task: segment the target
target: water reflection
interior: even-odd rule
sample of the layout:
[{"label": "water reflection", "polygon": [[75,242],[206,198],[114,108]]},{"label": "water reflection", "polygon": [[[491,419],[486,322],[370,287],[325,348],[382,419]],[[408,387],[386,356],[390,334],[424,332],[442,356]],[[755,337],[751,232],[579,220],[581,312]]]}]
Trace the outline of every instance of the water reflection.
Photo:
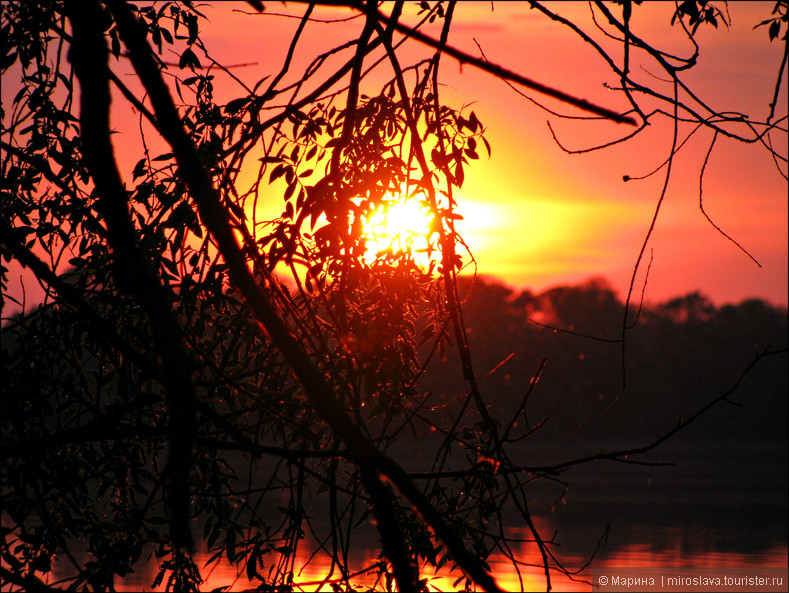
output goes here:
[{"label": "water reflection", "polygon": [[[662,458],[682,461],[676,468],[624,465],[602,466],[593,464],[577,468],[563,475],[571,485],[563,504],[556,504],[556,492],[535,490],[530,493],[539,532],[561,544],[550,549],[568,570],[584,568],[602,535],[602,543],[589,568],[617,567],[787,567],[787,510],[786,445],[745,449],[738,445],[743,458],[739,463],[730,450],[722,457],[723,444],[661,450]],[[539,553],[528,532],[512,530],[506,534],[519,542],[511,548],[519,570],[502,553],[489,559],[492,572],[502,589],[513,591],[545,591],[546,583]],[[313,554],[315,544],[303,540],[294,564],[293,589],[304,591],[334,591],[330,584],[341,582],[336,567],[332,574],[329,555]],[[242,567],[237,569],[225,561],[205,567],[209,554],[198,554],[196,560],[204,580],[200,590],[241,591],[254,588]],[[349,569],[360,573],[352,579],[354,585],[386,590],[386,582],[376,582],[374,568],[380,560],[374,543],[374,528],[362,537],[349,560]],[[116,581],[118,591],[154,591],[151,585],[158,572],[158,564],[152,557],[147,564],[135,566],[136,572]],[[573,578],[554,571],[551,576],[553,591],[591,591],[590,569]],[[427,566],[419,572],[431,591],[455,591],[459,573],[451,574],[446,566],[438,576]],[[259,573],[268,578],[269,563]],[[67,575],[52,575],[51,583]],[[574,452],[558,452],[572,458]]]},{"label": "water reflection", "polygon": [[[683,544],[681,531],[667,528],[658,538],[662,541],[670,540],[672,532],[677,538],[675,547],[661,548],[648,543],[625,545],[616,549],[601,548],[590,566],[599,568],[606,567],[783,567],[787,566],[787,545],[778,545],[758,552],[746,553],[713,549],[688,551]],[[491,558],[489,565],[500,587],[508,591],[545,591],[546,581],[537,547],[532,543],[523,543],[512,549],[518,564],[517,571],[510,560],[501,553]],[[324,554],[311,555],[310,551],[302,548],[296,559],[293,579],[294,591],[333,591],[331,584],[341,582],[335,568],[333,578],[328,578],[331,564],[328,556]],[[256,587],[247,578],[243,568],[234,567],[224,560],[205,568],[209,554],[197,554],[196,560],[204,579],[201,590],[242,591]],[[360,551],[354,558],[352,568],[360,573],[351,581],[356,585],[386,590],[385,583],[376,581],[373,568],[380,561],[377,550]],[[163,591],[165,587],[150,588],[158,569],[154,561],[125,578],[117,581],[117,591]],[[429,567],[421,567],[420,576],[426,580],[429,591],[453,591],[462,588],[462,583],[456,584],[461,575],[443,568],[438,575]],[[554,591],[588,591],[592,590],[588,568],[578,575],[570,577],[553,570],[551,574],[551,584]],[[557,557],[570,571],[586,565],[588,557],[557,553]],[[521,539],[528,539],[530,534],[520,533]]]}]

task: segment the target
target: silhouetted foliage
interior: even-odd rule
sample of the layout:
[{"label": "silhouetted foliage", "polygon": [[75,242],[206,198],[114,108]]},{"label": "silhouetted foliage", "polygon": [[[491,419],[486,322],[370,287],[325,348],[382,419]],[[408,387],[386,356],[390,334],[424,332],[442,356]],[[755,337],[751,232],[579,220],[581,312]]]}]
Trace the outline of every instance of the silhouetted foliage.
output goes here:
[{"label": "silhouetted foliage", "polygon": [[[375,589],[425,590],[421,568],[458,568],[456,587],[499,590],[487,561],[502,553],[521,574],[508,529],[523,527],[538,547],[548,590],[553,571],[572,576],[532,518],[532,487],[569,467],[645,453],[725,400],[758,361],[779,358],[763,343],[787,315],[754,302],[718,311],[697,294],[642,313],[636,326],[630,292],[621,303],[603,281],[524,294],[482,280],[469,292],[458,276],[472,258],[458,233],[455,191],[463,185],[470,163],[491,151],[478,113],[442,102],[439,66],[443,54],[613,122],[646,124],[669,116],[677,149],[676,124],[682,117],[743,142],[761,142],[770,157],[781,157],[769,142],[786,129],[737,114],[703,116],[672,94],[648,93],[662,107],[648,114],[634,95],[645,88],[610,60],[633,109],[621,114],[460,52],[448,43],[455,3],[393,3],[385,16],[374,2],[346,4],[362,31],[313,60],[295,81],[290,81],[291,51],[276,73],[247,81],[214,60],[200,38],[201,7],[189,1],[134,5],[121,0],[2,2],[2,82],[20,87],[2,113],[2,201],[1,226],[3,303],[23,301],[6,293],[10,274],[24,267],[47,292],[42,304],[4,323],[3,336],[1,577],[15,590],[114,590],[121,577],[148,561],[156,564],[155,585],[178,591],[198,590],[205,571],[222,561],[237,567],[249,588],[266,592],[294,590],[298,562],[320,552],[331,558],[326,583],[341,591],[357,587],[350,554],[363,525],[374,526],[381,558],[362,568]],[[417,202],[432,218],[427,236],[369,253],[364,221],[391,206],[401,195]],[[580,444],[614,433],[642,437],[639,443],[536,467],[524,462],[523,445],[546,434]],[[629,34],[630,2],[622,3],[622,21],[595,2],[628,51],[639,47],[669,73],[675,92],[695,58],[671,58]],[[115,157],[114,102],[135,110],[142,149],[133,164]],[[690,40],[701,24],[718,25],[718,10],[685,2],[675,16]],[[423,60],[401,64],[403,41],[415,39],[429,48]],[[361,91],[374,63],[387,65],[387,79],[369,96]],[[274,220],[259,220],[256,204],[272,195],[284,209]],[[592,422],[607,408],[626,419],[599,432]],[[317,6],[307,4],[290,49],[298,46]],[[711,342],[718,345],[707,375],[696,374]],[[697,400],[678,398],[675,378],[700,394]],[[219,104],[214,93],[221,82],[238,96]],[[424,35],[421,26],[440,22],[440,39]],[[418,460],[407,455],[415,440],[426,449]],[[564,420],[531,433],[543,417]],[[530,4],[549,19],[562,20],[538,2]],[[209,555],[208,567],[195,564],[197,549]],[[785,370],[774,377],[775,391],[785,387]],[[655,405],[646,412],[628,407],[645,400]],[[593,350],[586,335],[608,340]],[[719,339],[737,325],[735,341]],[[451,373],[437,359],[455,359]]]}]

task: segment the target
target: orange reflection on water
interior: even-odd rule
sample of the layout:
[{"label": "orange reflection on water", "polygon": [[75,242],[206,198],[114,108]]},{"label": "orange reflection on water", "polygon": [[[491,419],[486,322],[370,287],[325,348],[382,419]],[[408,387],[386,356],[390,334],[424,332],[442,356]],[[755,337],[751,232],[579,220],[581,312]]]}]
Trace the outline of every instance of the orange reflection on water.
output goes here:
[{"label": "orange reflection on water", "polygon": [[[769,567],[787,566],[787,545],[779,545],[767,550],[750,554],[715,550],[689,552],[680,546],[668,549],[655,549],[647,544],[634,544],[617,549],[593,562],[594,567]],[[535,544],[525,543],[512,550],[518,563],[520,572],[514,568],[510,559],[499,553],[489,560],[491,571],[499,587],[506,591],[546,591],[546,580],[539,552]],[[340,578],[326,579],[331,563],[327,555],[314,557],[302,570],[295,573],[293,579],[294,589],[301,591],[332,591],[331,582],[340,583]],[[225,586],[235,591],[254,587],[243,574],[239,577],[232,566],[225,564],[216,567],[210,574],[206,571],[203,591]],[[464,583],[458,581],[462,575],[459,571],[449,571],[449,564],[437,574],[431,566],[422,566],[419,578],[426,580],[428,591],[461,591]],[[576,576],[569,576],[555,570],[551,571],[551,588],[557,591],[591,591],[592,587],[588,569]],[[374,572],[359,575],[352,582],[356,585],[385,590],[385,582],[375,582]],[[561,556],[561,563],[571,571],[584,565],[588,559],[577,556]],[[369,550],[359,560],[361,566],[372,568],[379,560],[376,551]],[[309,560],[306,551],[297,555],[296,566],[302,566]]]},{"label": "orange reflection on water", "polygon": [[597,567],[707,567],[711,568],[726,567],[786,567],[789,548],[785,545],[778,545],[763,551],[751,554],[713,550],[705,552],[694,551],[690,552],[678,547],[670,549],[656,550],[645,544],[633,544],[618,549],[616,553],[597,563]]},{"label": "orange reflection on water", "polygon": [[[645,543],[632,544],[600,550],[591,565],[578,575],[569,576],[554,569],[551,573],[551,588],[557,591],[592,591],[590,568],[651,568],[656,567],[731,568],[786,567],[788,550],[785,542],[751,553],[735,552],[701,548],[688,544],[686,533],[677,528],[662,528],[661,532],[670,535],[671,547],[659,547]],[[490,557],[488,561],[492,574],[501,588],[507,591],[546,591],[546,580],[539,550],[526,530],[515,535],[522,542],[511,547],[511,552],[517,564],[500,552]],[[333,591],[332,584],[342,584],[340,574],[336,567],[331,574],[331,560],[327,553],[312,554],[312,549],[303,544],[297,552],[292,579],[293,589],[297,591]],[[223,590],[228,591],[254,590],[261,582],[248,580],[243,564],[236,568],[224,558],[206,567],[210,554],[198,553],[194,558],[204,580],[200,587],[201,591]],[[356,550],[349,562],[353,587],[387,591],[385,580],[376,580],[376,566],[381,562],[377,549]],[[167,578],[156,588],[151,587],[158,570],[157,561],[153,559],[135,566],[135,572],[116,580],[116,591],[165,591]],[[437,574],[432,566],[421,566],[420,577],[426,582],[428,591],[454,591],[463,589],[462,572],[454,570],[450,561]],[[560,548],[550,548],[568,570],[576,570],[588,564],[588,556],[559,554]],[[271,565],[267,563],[259,573],[268,578]],[[50,582],[63,577],[56,568]]]},{"label": "orange reflection on water", "polygon": [[[496,555],[489,562],[491,572],[500,588],[506,591],[535,591],[546,590],[546,581],[544,570],[540,564],[540,556],[535,547],[527,553],[516,551],[516,558],[520,565],[518,572],[503,554]],[[308,554],[298,553],[295,565],[304,567],[293,574],[293,586],[296,591],[332,591],[332,583],[341,584],[337,570],[329,579],[330,560],[327,555],[316,556],[305,566]],[[249,582],[244,574],[225,562],[215,566],[213,570],[205,571],[203,584],[200,590],[209,591],[223,587],[230,592],[254,588],[255,584]],[[458,569],[450,570],[451,562],[437,573],[431,565],[421,566],[420,578],[425,581],[428,591],[454,591],[463,590],[462,574]],[[377,580],[374,568],[379,561],[375,552],[369,551],[361,564],[369,570],[357,567],[357,576],[350,581],[356,586],[383,591],[387,590],[385,580]],[[560,591],[588,591],[591,585],[581,576],[572,578],[552,570],[551,577],[552,589]],[[564,559],[568,567],[578,566],[583,563],[578,559]],[[198,566],[202,559],[197,557]]]}]

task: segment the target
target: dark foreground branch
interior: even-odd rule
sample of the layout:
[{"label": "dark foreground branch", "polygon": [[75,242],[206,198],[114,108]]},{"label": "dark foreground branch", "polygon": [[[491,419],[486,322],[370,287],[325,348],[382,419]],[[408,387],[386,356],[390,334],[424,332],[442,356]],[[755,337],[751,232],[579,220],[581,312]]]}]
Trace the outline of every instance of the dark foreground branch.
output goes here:
[{"label": "dark foreground branch", "polygon": [[175,549],[193,550],[189,488],[192,443],[195,427],[193,364],[181,336],[181,331],[170,307],[167,291],[148,266],[137,245],[137,235],[132,221],[127,193],[118,171],[110,136],[109,52],[103,33],[104,16],[98,3],[70,1],[67,5],[68,15],[73,27],[72,61],[81,86],[80,105],[80,118],[84,157],[98,196],[99,207],[107,225],[107,241],[112,253],[115,283],[119,289],[133,295],[141,305],[149,320],[157,353],[160,357],[168,409],[168,460],[165,472],[169,486],[167,500],[171,534]]},{"label": "dark foreground branch", "polygon": [[[632,125],[637,125],[635,120],[631,117],[623,115],[615,111],[597,105],[536,81],[498,65],[466,53],[448,44],[443,44],[439,41],[413,28],[396,21],[393,25],[398,32],[415,39],[455,59],[462,64],[468,64],[491,74],[505,81],[511,81],[568,104],[618,123],[626,123]],[[365,11],[374,10],[379,21],[388,24],[391,19],[374,8],[352,4],[357,8]]]},{"label": "dark foreground branch", "polygon": [[[314,364],[301,343],[297,341],[270,301],[268,296],[249,271],[244,254],[233,233],[229,218],[207,170],[201,161],[193,143],[183,128],[168,89],[153,58],[152,53],[127,4],[121,0],[110,0],[109,5],[115,17],[119,33],[127,48],[135,69],[150,97],[162,134],[172,148],[179,166],[179,170],[197,206],[202,220],[215,239],[219,250],[228,266],[229,279],[244,297],[257,319],[287,361],[294,375],[301,385],[310,404],[353,452],[353,460],[358,466],[373,469],[367,476],[373,491],[368,491],[372,498],[376,512],[384,515],[388,501],[377,496],[385,486],[381,481],[381,474],[390,479],[400,492],[414,504],[430,526],[445,543],[460,567],[482,588],[489,591],[499,591],[498,587],[478,558],[469,552],[441,516],[421,494],[407,475],[395,462],[380,452],[345,412],[326,377]],[[416,588],[417,582],[398,584],[401,591]]]}]

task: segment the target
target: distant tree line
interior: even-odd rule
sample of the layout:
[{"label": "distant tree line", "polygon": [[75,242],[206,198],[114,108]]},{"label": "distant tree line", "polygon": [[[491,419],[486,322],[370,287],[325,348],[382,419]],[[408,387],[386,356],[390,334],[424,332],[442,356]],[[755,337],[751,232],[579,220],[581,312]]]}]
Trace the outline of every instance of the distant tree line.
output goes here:
[{"label": "distant tree line", "polygon": [[[479,278],[465,283],[464,313],[470,343],[477,356],[480,375],[496,368],[482,384],[494,407],[504,410],[520,401],[524,387],[545,361],[538,382],[528,402],[525,418],[534,426],[546,420],[530,439],[536,441],[574,443],[583,448],[584,444],[643,440],[661,435],[717,395],[725,391],[737,380],[745,366],[762,350],[785,348],[787,340],[787,310],[757,299],[716,306],[699,291],[644,307],[624,346],[618,340],[625,307],[605,279],[594,278],[578,285],[555,286],[540,292],[513,289],[496,280]],[[677,438],[724,441],[753,438],[780,443],[787,439],[787,357],[785,353],[772,358],[744,379],[731,404],[713,410]],[[424,376],[421,387],[435,390],[439,399],[449,397],[460,389],[451,371],[455,364],[450,353]]]}]

